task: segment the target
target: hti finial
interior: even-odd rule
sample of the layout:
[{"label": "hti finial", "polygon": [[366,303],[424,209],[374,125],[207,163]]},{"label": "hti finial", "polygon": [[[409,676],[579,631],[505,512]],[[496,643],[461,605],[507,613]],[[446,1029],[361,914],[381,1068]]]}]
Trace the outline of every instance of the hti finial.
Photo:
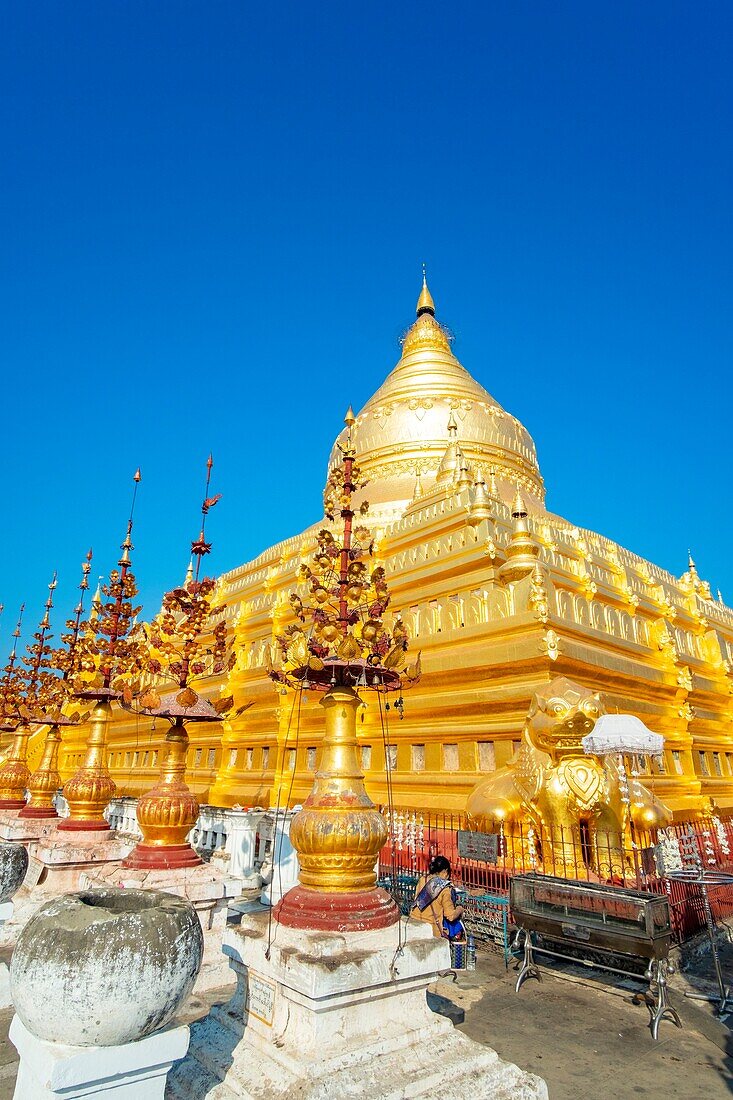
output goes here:
[{"label": "hti finial", "polygon": [[50,612],[53,606],[53,593],[57,585],[57,572],[54,571],[52,580],[48,586],[49,590],[49,594],[45,604],[45,613],[40,625],[42,631],[50,628],[50,622],[49,618]]},{"label": "hti finial", "polygon": [[426,277],[426,267],[423,263],[423,282],[421,292],[417,303],[416,312],[418,317],[425,313],[435,316],[435,304],[428,288]]},{"label": "hti finial", "polygon": [[512,518],[525,518],[528,514],[524,500],[519,489],[518,488],[512,505]]},{"label": "hti finial", "polygon": [[192,542],[191,547],[192,556],[196,556],[195,579],[197,583],[199,574],[202,557],[211,552],[211,544],[205,541],[205,523],[209,510],[216,505],[221,498],[221,493],[208,497],[213,463],[213,456],[210,452],[206,462],[207,473],[205,487],[205,494],[201,508],[202,518],[200,534],[198,539]]},{"label": "hti finial", "polygon": [[141,480],[141,471],[139,466],[133,476],[134,487],[133,491],[130,514],[129,521],[129,525],[131,530],[138,485]]},{"label": "hti finial", "polygon": [[17,642],[21,635],[22,621],[25,608],[25,603],[23,602],[20,606],[18,620],[15,629],[12,634],[14,640],[11,655],[11,660],[15,660],[17,649]]}]

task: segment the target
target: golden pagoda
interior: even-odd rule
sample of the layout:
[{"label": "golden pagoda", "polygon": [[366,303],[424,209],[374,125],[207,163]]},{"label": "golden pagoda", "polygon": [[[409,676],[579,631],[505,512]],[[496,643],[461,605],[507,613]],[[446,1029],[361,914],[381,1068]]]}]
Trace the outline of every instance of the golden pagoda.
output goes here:
[{"label": "golden pagoda", "polygon": [[[560,675],[599,694],[607,711],[633,714],[666,740],[663,757],[636,761],[646,784],[677,817],[688,817],[711,805],[733,808],[733,612],[711,593],[692,561],[678,578],[604,537],[548,511],[534,442],[526,429],[458,361],[424,279],[414,322],[403,337],[401,357],[380,388],[354,417],[353,438],[367,487],[375,552],[415,651],[422,650],[422,678],[400,710],[391,707],[384,739],[377,706],[367,700],[357,724],[360,763],[371,799],[386,805],[388,766],[394,806],[462,811],[475,784],[515,756],[532,696]],[[268,679],[267,663],[278,636],[296,620],[289,599],[302,567],[315,552],[321,517],[312,526],[219,578],[217,595],[236,638],[239,660],[218,686],[238,702],[254,701],[249,711],[217,728],[197,727],[192,733],[187,762],[189,783],[198,798],[219,806],[301,803],[311,789],[324,731],[314,707],[303,707],[297,740],[293,738],[289,704]],[[110,731],[108,764],[120,793],[143,794],[155,781],[162,731],[117,714]],[[72,730],[62,749],[62,774],[67,777],[80,762],[82,739]],[[329,472],[339,465],[343,432],[332,449]]]}]

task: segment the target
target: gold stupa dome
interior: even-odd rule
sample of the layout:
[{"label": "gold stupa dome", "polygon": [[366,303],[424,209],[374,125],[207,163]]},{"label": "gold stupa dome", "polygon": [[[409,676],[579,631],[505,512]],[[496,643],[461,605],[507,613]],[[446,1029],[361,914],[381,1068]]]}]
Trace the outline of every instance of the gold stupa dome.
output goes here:
[{"label": "gold stupa dome", "polygon": [[[418,472],[425,492],[431,491],[449,445],[457,444],[471,469],[488,477],[493,466],[500,496],[509,505],[519,489],[535,509],[543,507],[544,491],[533,440],[521,423],[509,413],[468,373],[451,351],[451,336],[436,318],[434,301],[424,277],[417,304],[416,319],[403,338],[401,358],[379,389],[357,415],[352,434],[361,468],[370,482],[366,494],[372,504],[411,502]],[[330,465],[340,462],[340,453],[334,445]]]}]

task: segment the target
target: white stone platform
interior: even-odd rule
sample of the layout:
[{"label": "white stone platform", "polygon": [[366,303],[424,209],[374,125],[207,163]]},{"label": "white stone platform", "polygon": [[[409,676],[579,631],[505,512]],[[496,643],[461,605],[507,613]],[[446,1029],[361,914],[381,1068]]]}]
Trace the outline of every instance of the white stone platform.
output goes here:
[{"label": "white stone platform", "polygon": [[59,817],[51,818],[20,818],[20,810],[2,810],[0,814],[0,841],[22,843],[28,846],[33,842],[54,832],[59,821]]},{"label": "white stone platform", "polygon": [[222,951],[223,939],[230,899],[241,896],[244,881],[209,863],[204,863],[194,867],[162,870],[128,869],[117,864],[96,870],[90,868],[81,875],[80,888],[99,887],[113,887],[161,890],[187,898],[195,906],[204,934],[204,957],[195,988],[197,993],[223,986],[232,981],[232,975]]},{"label": "white stone platform", "polygon": [[167,1097],[176,1100],[205,1097],[209,1100],[273,1100],[290,1095],[303,1100],[397,1100],[434,1094],[446,1100],[547,1100],[544,1081],[500,1059],[494,1050],[475,1043],[457,1032],[446,1018],[432,1013],[427,1003],[426,988],[451,966],[447,942],[435,938],[425,922],[402,921],[403,946],[398,950],[398,926],[371,932],[339,934],[294,930],[272,923],[273,939],[268,952],[268,915],[245,915],[241,927],[228,927],[223,944],[239,983],[233,999],[193,1026],[189,1055],[169,1074]]},{"label": "white stone platform", "polygon": [[107,1100],[164,1100],[166,1076],[173,1062],[184,1055],[188,1046],[189,1030],[187,1026],[170,1027],[139,1040],[122,1046],[100,1047],[79,1047],[45,1041],[34,1036],[16,1014],[12,1020],[9,1037],[19,1052],[20,1064],[13,1100],[71,1100],[103,1096]]},{"label": "white stone platform", "polygon": [[20,931],[35,912],[47,901],[80,888],[82,874],[111,866],[117,866],[133,847],[133,843],[110,830],[68,831],[55,829],[28,843],[29,865],[24,883],[14,897],[14,914],[0,929],[0,947],[13,946]]}]

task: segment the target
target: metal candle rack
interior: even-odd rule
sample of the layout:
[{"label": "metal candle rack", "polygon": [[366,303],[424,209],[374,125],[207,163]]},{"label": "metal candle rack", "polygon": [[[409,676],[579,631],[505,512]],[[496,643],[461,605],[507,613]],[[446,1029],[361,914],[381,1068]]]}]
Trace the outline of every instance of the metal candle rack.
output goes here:
[{"label": "metal candle rack", "polygon": [[729,987],[725,983],[716,940],[716,924],[710,903],[709,886],[733,885],[733,874],[715,870],[704,870],[698,857],[696,867],[667,872],[667,878],[699,886],[706,925],[710,940],[712,957],[719,991],[717,995],[691,992],[684,993],[689,999],[703,1000],[718,1005],[717,1014],[721,1018],[727,1016],[733,1007],[733,1000]]}]

